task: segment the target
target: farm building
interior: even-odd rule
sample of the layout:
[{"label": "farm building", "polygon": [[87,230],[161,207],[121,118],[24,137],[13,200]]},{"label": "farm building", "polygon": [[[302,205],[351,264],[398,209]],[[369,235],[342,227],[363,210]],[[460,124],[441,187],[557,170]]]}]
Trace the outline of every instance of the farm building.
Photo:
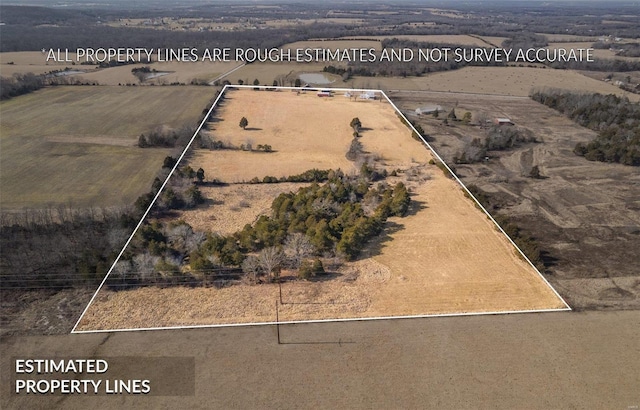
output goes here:
[{"label": "farm building", "polygon": [[358,97],[358,99],[367,100],[373,100],[377,99],[376,94],[373,92],[369,91],[361,93]]},{"label": "farm building", "polygon": [[442,107],[438,105],[429,105],[431,106],[426,106],[418,108],[415,111],[417,115],[427,114],[431,114],[437,111],[439,111],[437,112],[443,111]]},{"label": "farm building", "polygon": [[494,120],[494,124],[497,125],[516,125],[508,118],[495,118]]}]

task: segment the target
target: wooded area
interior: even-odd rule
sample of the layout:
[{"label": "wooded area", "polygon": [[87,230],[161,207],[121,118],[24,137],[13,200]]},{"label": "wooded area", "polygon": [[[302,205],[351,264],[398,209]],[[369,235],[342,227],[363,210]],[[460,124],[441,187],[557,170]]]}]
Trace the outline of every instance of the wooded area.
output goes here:
[{"label": "wooded area", "polygon": [[640,103],[631,103],[628,99],[612,95],[605,95],[597,94],[587,95],[556,90],[534,92],[531,98],[566,115],[577,123],[598,132],[597,138],[587,144],[578,143],[573,152],[591,161],[614,162],[634,166],[640,166]]}]

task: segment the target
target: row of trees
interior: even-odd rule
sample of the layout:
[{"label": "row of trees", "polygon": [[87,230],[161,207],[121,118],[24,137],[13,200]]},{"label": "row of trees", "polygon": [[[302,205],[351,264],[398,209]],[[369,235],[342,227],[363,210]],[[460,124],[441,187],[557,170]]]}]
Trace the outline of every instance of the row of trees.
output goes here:
[{"label": "row of trees", "polygon": [[626,97],[619,97],[612,94],[608,95],[594,94],[588,95],[556,90],[546,90],[533,93],[531,98],[566,115],[579,124],[598,132],[597,138],[588,143],[578,143],[573,150],[577,155],[584,156],[587,160],[607,162],[615,162],[635,166],[640,166],[640,104],[630,102]]},{"label": "row of trees", "polygon": [[[204,202],[204,198],[198,186],[204,182],[205,178],[205,172],[201,167],[197,171],[187,165],[177,169],[167,183],[152,211],[152,215],[161,215],[166,212],[178,209],[190,209]],[[146,211],[158,192],[161,188],[163,183],[170,171],[175,165],[177,160],[170,156],[164,158],[162,170],[159,176],[155,178],[150,191],[136,199],[134,207],[141,216]]]},{"label": "row of trees", "polygon": [[36,75],[32,73],[27,73],[23,74],[16,74],[12,77],[0,77],[0,100],[5,100],[14,97],[32,92],[44,87],[46,83],[45,77],[41,75]]},{"label": "row of trees", "polygon": [[184,126],[177,129],[169,130],[158,128],[146,134],[141,134],[138,139],[138,147],[142,148],[157,147],[163,147],[167,148],[178,147],[184,147],[190,141],[196,129],[192,126]]}]

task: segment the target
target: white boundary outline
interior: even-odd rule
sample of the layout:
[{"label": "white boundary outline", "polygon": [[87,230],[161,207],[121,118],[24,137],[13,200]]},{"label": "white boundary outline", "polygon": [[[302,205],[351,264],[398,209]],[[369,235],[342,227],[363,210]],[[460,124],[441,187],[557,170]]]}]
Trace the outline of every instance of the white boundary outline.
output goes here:
[{"label": "white boundary outline", "polygon": [[[308,323],[343,322],[377,320],[426,318],[433,317],[452,317],[490,315],[568,311],[573,310],[523,252],[506,233],[445,162],[390,99],[383,90],[348,88],[316,87],[300,87],[245,85],[225,85],[206,114],[155,196],[116,258],[95,292],[75,324],[70,333],[76,334],[135,331],[188,329],[207,328],[270,325]],[[443,164],[456,181],[483,211],[545,283],[564,304],[565,308],[502,311],[432,314],[396,316],[387,316],[356,318],[325,319],[267,322],[218,324],[204,325],[193,325],[123,329],[89,330],[76,330],[79,324],[105,283],[111,273],[147,216],[198,134],[226,91],[235,88],[239,88],[271,90],[287,90],[316,91],[327,90],[343,92],[367,92],[380,93],[402,118],[410,129],[417,134],[433,156]]]}]

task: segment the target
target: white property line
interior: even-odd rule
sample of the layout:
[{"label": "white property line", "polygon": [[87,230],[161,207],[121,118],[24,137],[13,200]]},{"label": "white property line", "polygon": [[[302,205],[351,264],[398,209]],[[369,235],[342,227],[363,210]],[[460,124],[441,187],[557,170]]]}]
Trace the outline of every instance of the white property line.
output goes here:
[{"label": "white property line", "polygon": [[77,334],[108,333],[116,333],[136,331],[173,330],[213,328],[228,327],[259,326],[297,324],[320,323],[347,322],[371,321],[378,320],[405,319],[441,318],[454,317],[467,317],[497,315],[541,313],[561,312],[569,309],[549,309],[527,310],[505,311],[472,312],[464,313],[452,313],[398,316],[385,316],[354,318],[318,319],[308,320],[268,322],[231,323],[227,324],[191,325],[141,328],[123,329],[93,330],[88,330],[72,331],[72,333]]},{"label": "white property line", "polygon": [[[442,317],[451,317],[508,314],[529,313],[540,313],[572,310],[566,302],[513,241],[466,187],[455,174],[398,108],[382,90],[343,88],[309,87],[305,88],[298,87],[239,85],[225,85],[183,151],[127,241],[116,258],[71,331],[72,334],[134,331],[151,330],[169,330],[207,328],[245,326],[309,323],[344,322],[355,321]],[[119,260],[149,213],[166,185],[207,120],[228,88],[268,89],[279,89],[309,91],[315,91],[329,89],[333,91],[356,92],[368,92],[381,93],[411,129],[416,133],[431,152],[446,168],[455,179],[512,244],[546,284],[563,303],[566,308],[481,312],[433,314],[402,316],[385,316],[361,318],[326,319],[270,322],[246,323],[200,325],[193,325],[141,328],[96,330],[76,330],[79,324],[100,291]]]}]

